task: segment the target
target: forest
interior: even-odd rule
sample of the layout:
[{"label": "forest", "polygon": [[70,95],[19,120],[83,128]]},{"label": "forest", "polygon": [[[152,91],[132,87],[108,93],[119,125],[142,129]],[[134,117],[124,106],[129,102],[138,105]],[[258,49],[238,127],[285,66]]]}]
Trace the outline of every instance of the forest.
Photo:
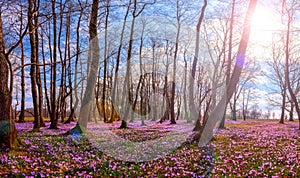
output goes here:
[{"label": "forest", "polygon": [[297,0],[277,0],[273,1],[251,0],[104,0],[0,0],[0,177],[271,177],[296,177],[300,175],[300,96],[300,62],[299,58],[300,4]]}]

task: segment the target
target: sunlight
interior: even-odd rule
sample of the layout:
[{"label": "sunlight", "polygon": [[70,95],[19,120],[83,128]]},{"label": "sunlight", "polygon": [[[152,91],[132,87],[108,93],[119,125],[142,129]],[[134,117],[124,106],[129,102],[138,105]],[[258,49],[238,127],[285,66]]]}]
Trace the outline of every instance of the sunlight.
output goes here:
[{"label": "sunlight", "polygon": [[278,27],[278,23],[277,25],[275,21],[274,23],[274,16],[270,10],[266,8],[260,7],[261,8],[257,8],[254,14],[252,22],[252,26],[254,30],[273,30],[277,28]]},{"label": "sunlight", "polygon": [[279,31],[282,27],[279,13],[277,13],[272,9],[262,4],[258,4],[258,5],[253,16],[252,25],[252,32],[253,32],[252,36],[255,40],[256,41],[269,43],[274,33]]},{"label": "sunlight", "polygon": [[257,60],[264,60],[266,56],[266,51],[273,41],[274,35],[278,34],[280,31],[284,30],[284,27],[281,22],[281,17],[279,12],[275,12],[277,11],[269,5],[262,2],[258,3],[255,11],[253,15],[250,39],[250,41],[252,48],[252,52],[253,52],[258,56],[262,56]]}]

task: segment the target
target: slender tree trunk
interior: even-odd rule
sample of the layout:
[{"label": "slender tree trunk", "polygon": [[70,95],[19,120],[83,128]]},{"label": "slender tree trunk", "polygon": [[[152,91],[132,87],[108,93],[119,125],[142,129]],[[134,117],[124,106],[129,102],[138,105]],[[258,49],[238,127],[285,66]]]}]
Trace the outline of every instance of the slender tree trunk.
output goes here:
[{"label": "slender tree trunk", "polygon": [[213,135],[213,130],[217,122],[221,121],[222,118],[224,114],[223,112],[226,106],[229,102],[235,90],[241,74],[244,65],[246,52],[247,47],[251,30],[251,21],[257,2],[257,0],[250,0],[249,6],[246,14],[245,19],[244,26],[240,42],[236,59],[236,63],[234,67],[226,94],[223,96],[221,100],[214,109],[211,113],[206,123],[205,122],[205,127],[199,132],[193,136],[194,141],[195,140],[199,140],[199,146],[203,146],[205,145],[212,139]]},{"label": "slender tree trunk", "polygon": [[139,111],[141,116],[141,125],[143,126],[145,125],[144,120],[144,115],[142,107],[143,107],[143,99],[142,95],[144,82],[144,78],[143,63],[142,59],[143,47],[144,39],[143,41],[145,28],[146,25],[144,21],[143,22],[143,23],[141,35],[140,39],[139,54],[139,63],[140,77],[140,81],[139,81],[136,93],[136,96],[134,104],[134,109],[135,111],[138,95],[139,93],[137,92],[141,91],[140,94],[140,107]]},{"label": "slender tree trunk", "polygon": [[291,102],[291,106],[289,114],[289,121],[294,121],[293,117],[294,109],[294,105],[292,101]]},{"label": "slender tree trunk", "polygon": [[[231,12],[230,24],[229,31],[229,36],[228,53],[227,63],[226,74],[226,86],[229,86],[231,70],[232,60],[232,50],[233,26],[234,22],[235,4],[235,0],[232,1]],[[219,128],[225,128],[225,120],[227,107],[225,107],[224,115],[220,124]],[[236,114],[234,110],[234,118],[236,121]]]},{"label": "slender tree trunk", "polygon": [[[68,86],[69,90],[67,94],[70,97],[69,102],[70,113],[74,113],[73,100],[73,96],[72,75],[75,75],[71,73],[73,72],[72,68],[71,52],[70,41],[70,35],[71,15],[72,5],[73,4],[69,5],[69,9],[67,15],[67,22],[66,39],[66,53],[65,55],[68,60],[68,65],[66,69],[66,71],[68,78]],[[70,115],[72,120],[73,116],[70,114],[67,121],[68,121],[70,117]],[[64,123],[66,123],[65,121]]]},{"label": "slender tree trunk", "polygon": [[28,3],[28,19],[29,31],[32,33],[29,33],[30,38],[31,56],[31,62],[32,64],[30,68],[31,87],[33,104],[34,112],[34,129],[35,129],[39,130],[40,126],[40,122],[39,103],[37,87],[37,68],[38,50],[38,39],[37,39],[35,34],[36,32],[35,28],[37,28],[38,24],[36,24],[35,16],[37,15],[37,10],[36,6],[37,6],[36,2],[33,0],[29,0]]},{"label": "slender tree trunk", "polygon": [[136,16],[135,17],[137,3],[136,0],[134,0],[134,8],[132,13],[133,18],[131,24],[130,31],[130,35],[129,44],[127,52],[126,68],[125,81],[124,85],[123,94],[124,98],[123,98],[125,106],[125,112],[123,116],[122,121],[120,128],[127,128],[127,120],[130,113],[129,113],[131,109],[130,108],[130,87],[131,69],[131,58],[132,54],[133,38],[135,22]]},{"label": "slender tree trunk", "polygon": [[75,64],[74,81],[74,85],[72,91],[74,91],[75,101],[74,105],[71,110],[68,120],[64,123],[71,123],[69,122],[74,121],[75,114],[75,110],[77,109],[79,103],[78,90],[78,85],[77,81],[78,73],[78,66],[80,50],[80,24],[83,13],[83,9],[81,9],[78,19],[77,23],[76,32],[76,54],[77,54],[75,58]]},{"label": "slender tree trunk", "polygon": [[281,115],[279,123],[284,124],[285,115],[286,103],[286,96],[287,98],[286,89],[287,91],[286,86],[286,81],[283,87],[282,96],[281,112]]},{"label": "slender tree trunk", "polygon": [[246,96],[244,94],[243,99],[243,111],[242,112],[243,116],[243,120],[245,121],[248,115],[248,107],[250,96],[250,89],[249,89]]},{"label": "slender tree trunk", "polygon": [[177,30],[175,44],[175,48],[173,62],[173,68],[172,81],[171,98],[170,114],[171,116],[171,124],[176,124],[175,117],[175,94],[176,96],[175,90],[176,76],[177,68],[176,70],[177,64],[176,66],[177,61],[178,49],[179,44],[179,40],[181,28],[181,16],[179,10],[179,2],[178,0],[176,1],[177,5]]},{"label": "slender tree trunk", "polygon": [[187,50],[185,50],[184,53],[184,78],[183,93],[183,97],[184,113],[184,119],[186,119],[189,124],[192,121],[189,115],[187,103],[187,68],[188,70],[186,55]]},{"label": "slender tree trunk", "polygon": [[[39,119],[40,125],[41,127],[45,127],[46,126],[43,119],[43,95],[42,86],[41,77],[40,68],[41,67],[37,66],[37,87],[38,95],[39,109],[38,107],[39,111]],[[38,64],[39,64],[38,60],[37,63]]]},{"label": "slender tree trunk", "polygon": [[[288,13],[288,21],[286,35],[285,55],[285,71],[284,69],[286,85],[290,95],[291,99],[293,102],[295,106],[296,112],[297,112],[298,118],[300,118],[300,107],[298,102],[297,97],[294,92],[292,88],[292,86],[290,80],[289,72],[290,72],[289,68],[290,62],[290,47],[289,49],[290,41],[290,32],[292,21],[292,10],[289,10]],[[300,128],[300,119],[297,120],[299,120],[299,130]]]},{"label": "slender tree trunk", "polygon": [[[42,85],[41,78],[40,67],[38,66],[36,66],[36,80],[37,84],[38,98],[38,105],[39,115],[38,115],[40,122],[39,120],[40,127],[44,127],[46,126],[43,120],[42,112],[43,108],[43,96]],[[35,48],[36,54],[36,63],[39,64],[39,56],[38,58],[39,52],[38,54],[39,48],[39,40],[38,25],[39,23],[38,18],[39,14],[38,11],[40,4],[40,0],[37,0],[37,6],[36,4],[37,14],[34,16],[35,28],[34,32],[35,30],[36,50]]]},{"label": "slender tree trunk", "polygon": [[[233,101],[234,102],[230,103],[230,105],[232,116],[232,120],[235,121],[237,120],[237,109],[236,111],[237,99],[236,93],[235,91]],[[244,105],[244,101],[243,99],[242,106]]]},{"label": "slender tree trunk", "polygon": [[[126,23],[127,19],[130,9],[131,4],[131,0],[130,0],[128,4],[125,16],[124,16],[122,28],[120,40],[116,60],[116,65],[114,78],[113,82],[112,97],[112,104],[115,104],[116,98],[117,85],[118,75],[119,68],[121,55],[121,52],[123,44],[123,39],[125,31]],[[113,110],[110,119],[113,120]],[[116,106],[117,108],[119,107],[117,106]]]},{"label": "slender tree trunk", "polygon": [[[57,105],[56,111],[60,117],[61,118],[61,122],[64,122],[64,105],[65,103],[64,98],[66,87],[65,88],[66,82],[65,73],[66,65],[66,61],[65,63],[66,58],[63,58],[61,43],[62,39],[63,21],[64,14],[59,14],[59,25],[58,36],[58,40],[57,49],[58,49],[61,66],[60,83],[56,107]],[[60,3],[60,12],[63,12],[64,10],[63,4],[62,0],[60,0],[59,5]],[[65,29],[66,33],[68,30],[69,29]],[[67,39],[67,36],[64,38]],[[59,117],[56,118],[59,119]],[[65,53],[66,55],[66,50]]]},{"label": "slender tree trunk", "polygon": [[53,64],[51,68],[51,77],[50,96],[50,109],[51,107],[50,119],[51,123],[49,128],[52,129],[58,129],[58,123],[56,103],[57,103],[56,98],[56,92],[57,72],[57,49],[57,22],[55,6],[56,4],[56,0],[53,0],[52,2],[53,24],[53,60]]},{"label": "slender tree trunk", "polygon": [[237,120],[236,111],[236,104],[237,103],[233,104],[232,111],[232,120],[235,121]]},{"label": "slender tree trunk", "polygon": [[109,8],[110,0],[106,0],[106,8],[105,25],[105,29],[104,46],[104,52],[103,56],[104,60],[104,68],[103,75],[104,73],[103,80],[102,96],[101,100],[102,102],[101,104],[103,108],[103,114],[104,122],[108,122],[108,116],[106,116],[106,106],[105,108],[106,100],[106,91],[107,85],[106,87],[107,79],[107,54],[108,50],[107,45],[107,40],[108,28],[109,12],[110,14]]},{"label": "slender tree trunk", "polygon": [[90,66],[87,68],[91,70],[88,71],[87,85],[81,105],[80,111],[79,120],[78,122],[81,127],[81,129],[86,130],[87,126],[89,113],[91,109],[91,104],[94,103],[94,91],[98,73],[99,67],[100,52],[99,41],[97,35],[97,22],[98,18],[99,0],[93,0],[89,28],[89,33],[90,37],[89,42],[90,42],[89,46],[89,50],[88,61],[90,61],[91,62],[86,65]]},{"label": "slender tree trunk", "polygon": [[[166,120],[169,120],[170,112],[170,94],[170,86],[168,85],[169,81],[168,77],[169,71],[169,53],[167,52],[166,55],[166,72],[164,72],[168,75],[165,75],[164,80],[164,92],[166,107],[163,117],[160,119],[160,123],[162,123]],[[152,67],[154,70],[155,63],[154,61],[155,57],[154,52],[155,54],[155,47],[156,46],[152,45],[153,55],[153,67]],[[170,41],[166,40],[166,44],[165,51],[168,51],[169,51],[169,42]]]},{"label": "slender tree trunk", "polygon": [[[23,66],[24,66],[25,62],[24,46],[23,39],[20,43],[21,53],[21,66],[22,64],[21,73],[21,108],[18,121],[20,123],[24,123],[25,121],[25,90],[25,70]],[[23,22],[23,12],[21,12],[21,16],[20,20],[21,24],[20,31],[20,36],[22,33],[22,27],[21,29]]]},{"label": "slender tree trunk", "polygon": [[200,16],[197,23],[196,30],[196,34],[195,49],[195,53],[192,65],[192,69],[191,74],[189,85],[189,108],[192,120],[196,120],[198,116],[197,117],[196,109],[197,111],[194,101],[194,83],[196,71],[199,54],[199,50],[200,32],[200,28],[204,18],[204,14],[207,6],[207,0],[204,0],[204,3],[202,7]]},{"label": "slender tree trunk", "polygon": [[[152,81],[151,85],[152,89],[152,93],[156,93],[157,89],[155,84],[157,79],[156,70],[157,72],[156,61],[155,50],[156,44],[155,40],[152,40],[152,66],[151,81]],[[157,118],[157,107],[152,107],[154,108],[150,108],[152,112],[151,113],[151,117],[152,117],[151,121],[155,121]],[[156,105],[156,101],[157,101],[156,95],[153,95],[153,102],[152,100],[154,106]],[[168,73],[168,64],[166,68],[166,73]],[[150,89],[149,91],[148,100],[150,97]],[[168,113],[169,111],[169,106],[167,109]],[[168,60],[168,54],[167,56],[167,62]],[[167,43],[168,45],[168,40]],[[165,84],[167,84],[166,82]]]},{"label": "slender tree trunk", "polygon": [[[50,101],[48,94],[47,79],[47,75],[46,75],[47,73],[46,66],[43,66],[43,77],[44,91],[46,102],[46,104],[45,111],[48,118],[49,114],[50,112],[51,114]],[[44,40],[45,42],[44,37],[42,32],[41,37],[41,43],[42,57],[44,65],[46,63],[46,59],[44,47]],[[49,43],[50,45],[50,40]],[[50,50],[51,52],[51,49]]]}]

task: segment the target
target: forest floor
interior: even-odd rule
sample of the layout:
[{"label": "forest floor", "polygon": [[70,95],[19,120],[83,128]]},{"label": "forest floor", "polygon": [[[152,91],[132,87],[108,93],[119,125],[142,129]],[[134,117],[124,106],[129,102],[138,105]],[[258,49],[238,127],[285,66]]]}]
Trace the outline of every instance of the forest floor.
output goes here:
[{"label": "forest floor", "polygon": [[[216,132],[213,139],[208,146],[204,148],[200,148],[195,145],[186,145],[177,147],[175,143],[171,143],[177,148],[170,150],[161,156],[151,160],[139,162],[129,161],[120,161],[116,156],[105,151],[101,150],[101,146],[92,143],[93,137],[71,136],[64,134],[69,130],[74,127],[76,123],[66,124],[59,124],[59,130],[49,130],[48,127],[44,128],[39,132],[31,132],[33,126],[32,122],[20,123],[15,123],[20,137],[26,145],[17,150],[13,150],[8,153],[4,152],[0,152],[0,177],[23,177],[27,176],[32,177],[106,177],[196,177],[206,176],[219,177],[268,177],[272,176],[287,177],[296,177],[300,175],[300,132],[298,129],[298,122],[288,122],[279,125],[278,121],[242,120],[234,121],[226,120],[226,129]],[[167,124],[158,124],[154,126],[149,126],[137,127],[129,124],[130,128],[121,130],[116,127],[120,125],[120,121],[110,125],[109,129],[113,134],[125,140],[129,140],[133,143],[141,143],[162,138],[175,130],[184,130],[183,128]],[[159,142],[163,145],[166,142]],[[177,140],[182,137],[176,137]],[[119,150],[115,148],[112,150]]]}]

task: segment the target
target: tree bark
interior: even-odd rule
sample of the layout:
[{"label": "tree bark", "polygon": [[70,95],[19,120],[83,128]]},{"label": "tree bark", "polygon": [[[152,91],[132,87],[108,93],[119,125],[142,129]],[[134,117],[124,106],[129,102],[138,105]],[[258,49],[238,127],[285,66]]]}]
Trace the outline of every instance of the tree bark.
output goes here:
[{"label": "tree bark", "polygon": [[289,121],[294,121],[293,117],[294,109],[294,105],[292,101],[291,100],[291,105],[289,115]]},{"label": "tree bark", "polygon": [[[21,105],[19,117],[18,122],[20,123],[24,123],[25,121],[25,70],[23,66],[21,69]],[[21,65],[24,66],[25,62],[24,46],[23,39],[20,43],[21,53]],[[21,16],[20,21],[21,22],[20,29],[20,35],[22,34],[23,18],[23,12],[21,12]]]},{"label": "tree bark", "polygon": [[10,91],[8,87],[9,77],[9,60],[8,55],[5,51],[4,41],[4,37],[2,29],[2,15],[0,10],[0,74],[1,72],[0,79],[0,102],[1,100],[0,109],[0,148],[13,148],[17,142],[18,138],[16,130],[12,116],[12,91]]},{"label": "tree bark", "polygon": [[90,63],[86,64],[89,66],[88,69],[87,85],[81,105],[79,119],[78,123],[79,123],[84,132],[87,128],[87,126],[89,113],[91,109],[91,104],[93,103],[94,97],[94,92],[99,66],[100,51],[99,42],[97,35],[97,24],[99,4],[99,0],[93,0],[92,6],[91,15],[89,26],[89,36],[90,34],[89,40],[90,44],[89,45],[89,50],[88,61],[90,61]]},{"label": "tree bark", "polygon": [[[123,21],[122,29],[119,43],[120,43],[118,48],[116,60],[116,65],[114,79],[113,83],[112,96],[112,104],[115,104],[116,98],[117,82],[118,78],[118,74],[120,62],[122,46],[123,46],[123,41],[126,25],[127,19],[130,9],[131,4],[131,0],[130,0],[127,6],[127,8]],[[111,114],[111,116],[110,120],[113,120],[113,114]],[[115,107],[118,108],[118,106]]]},{"label": "tree bark", "polygon": [[[297,97],[294,92],[292,87],[289,74],[290,70],[289,71],[290,59],[290,46],[289,48],[290,42],[290,33],[292,22],[293,17],[291,16],[293,15],[291,11],[293,11],[293,9],[289,9],[287,13],[288,13],[288,21],[286,35],[285,55],[285,70],[284,70],[286,85],[288,90],[292,101],[294,104],[298,117],[299,118],[300,118],[300,107],[298,102]],[[299,120],[299,130],[300,128],[300,119],[297,120]]]},{"label": "tree bark", "polygon": [[82,17],[83,13],[83,9],[81,9],[79,15],[77,22],[76,33],[76,57],[75,61],[74,84],[74,88],[72,88],[72,91],[74,91],[75,101],[74,106],[72,106],[71,111],[71,112],[68,119],[65,123],[71,123],[69,122],[74,121],[75,114],[75,110],[77,109],[79,103],[78,90],[77,86],[78,86],[77,82],[77,78],[79,73],[78,70],[78,66],[80,50],[80,24]]},{"label": "tree bark", "polygon": [[283,85],[282,96],[281,112],[281,115],[279,123],[284,124],[285,113],[286,105],[286,96],[287,98],[286,94],[287,96],[286,92],[287,88],[286,90],[286,81]]},{"label": "tree bark", "polygon": [[195,140],[199,140],[199,146],[203,146],[205,145],[212,139],[213,135],[213,130],[215,126],[216,123],[220,122],[222,118],[224,113],[223,113],[226,106],[229,102],[235,90],[244,65],[246,52],[247,47],[251,30],[251,21],[257,2],[257,0],[251,0],[247,11],[245,19],[244,26],[240,42],[236,59],[236,63],[225,95],[222,98],[210,115],[204,127],[204,128],[200,134],[195,134],[194,139]]},{"label": "tree bark", "polygon": [[179,40],[181,28],[181,16],[180,11],[179,2],[178,0],[176,1],[177,5],[176,8],[178,9],[176,10],[177,16],[176,14],[177,22],[177,30],[175,42],[175,48],[173,62],[173,69],[172,80],[171,95],[170,110],[171,122],[169,123],[173,124],[176,124],[175,117],[175,94],[176,96],[175,90],[176,76],[177,58],[178,52]]},{"label": "tree bark", "polygon": [[132,53],[133,39],[135,22],[136,18],[137,2],[138,1],[134,0],[134,4],[132,15],[132,20],[130,30],[130,36],[128,48],[127,52],[126,69],[125,79],[123,93],[123,103],[125,104],[124,107],[125,108],[123,116],[122,121],[120,128],[127,128],[127,123],[128,117],[130,114],[131,107],[130,104],[130,87],[131,69],[131,59]]},{"label": "tree bark", "polygon": [[55,11],[56,0],[53,0],[52,2],[53,24],[53,56],[52,60],[53,64],[51,68],[51,77],[50,96],[50,111],[51,109],[50,116],[50,121],[51,123],[49,129],[58,129],[58,122],[56,106],[56,90],[57,74],[56,76],[57,70],[56,72],[57,67],[57,63],[56,65],[57,59],[57,32],[56,28],[57,26],[56,9]]},{"label": "tree bark", "polygon": [[194,59],[193,59],[191,75],[189,83],[189,103],[190,117],[194,120],[198,119],[197,116],[198,118],[196,111],[197,110],[194,102],[194,83],[196,71],[199,54],[199,50],[200,32],[200,28],[204,18],[204,14],[207,6],[207,0],[204,0],[204,3],[202,7],[200,16],[197,23],[196,29],[196,33],[195,50]]},{"label": "tree bark", "polygon": [[[232,1],[231,12],[230,24],[229,31],[229,35],[228,52],[227,64],[226,73],[226,86],[228,86],[230,81],[230,77],[232,61],[232,50],[233,26],[234,22],[235,4],[235,0]],[[221,122],[219,127],[220,129],[225,128],[225,123],[226,111],[227,107],[225,107],[224,115]],[[234,110],[233,112],[234,120],[236,120],[236,111]]]},{"label": "tree bark", "polygon": [[32,128],[39,130],[40,126],[40,122],[39,103],[37,87],[37,65],[36,65],[38,57],[38,40],[36,37],[36,29],[38,24],[36,24],[37,20],[36,21],[37,9],[37,5],[35,1],[33,0],[29,0],[28,3],[28,26],[30,33],[29,32],[30,40],[31,54],[30,58],[33,65],[30,66],[30,70],[31,88],[33,104],[34,112],[34,127]]}]

